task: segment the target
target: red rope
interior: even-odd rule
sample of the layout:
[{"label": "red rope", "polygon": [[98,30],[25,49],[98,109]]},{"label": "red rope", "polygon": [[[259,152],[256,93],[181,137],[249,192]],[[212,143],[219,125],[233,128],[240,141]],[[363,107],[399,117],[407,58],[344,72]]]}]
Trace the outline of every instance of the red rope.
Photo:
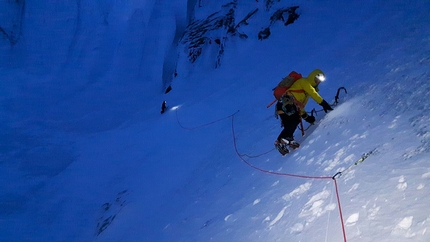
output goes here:
[{"label": "red rope", "polygon": [[182,125],[179,120],[177,112],[177,109],[175,112],[177,121],[180,127],[187,130],[193,130],[198,129],[203,127],[208,126],[223,120],[234,116],[235,114],[239,112],[239,110],[234,113],[233,114],[217,120],[201,125],[194,127],[189,128]]},{"label": "red rope", "polygon": [[[232,122],[232,131],[234,147],[236,153],[241,160],[247,165],[252,168],[256,170],[267,174],[292,177],[308,179],[318,179],[323,180],[328,179],[332,179],[334,182],[336,193],[338,206],[340,217],[340,221],[341,223],[344,242],[347,242],[344,222],[343,221],[343,215],[340,202],[340,197],[338,189],[337,181],[335,177],[323,176],[312,176],[292,174],[277,172],[272,171],[263,169],[253,165],[242,157],[246,155],[242,155],[238,152],[235,132],[234,127],[234,116],[240,111],[238,111],[233,114],[223,118],[198,126],[190,128],[182,126],[179,121],[178,116],[176,110],[176,115],[177,121],[180,127],[188,130],[192,130],[204,127],[210,125],[228,118],[231,118]],[[267,152],[253,157],[257,157],[269,153]],[[272,148],[269,152],[273,150]]]},{"label": "red rope", "polygon": [[345,226],[343,221],[343,215],[340,201],[340,197],[338,189],[337,180],[334,178],[333,178],[335,186],[336,194],[337,198],[338,206],[340,217],[342,229],[343,234],[344,242],[347,242],[346,234],[345,230]]},{"label": "red rope", "polygon": [[265,173],[274,175],[285,176],[296,177],[300,178],[313,179],[332,179],[332,177],[322,177],[314,176],[300,175],[284,173],[276,172],[263,169],[255,166],[250,163],[243,158],[238,151],[237,146],[236,137],[235,139],[234,120],[234,115],[231,115],[232,121],[232,130],[234,146],[236,153],[243,162],[252,168],[262,172]]},{"label": "red rope", "polygon": [[235,139],[234,120],[234,115],[235,114],[231,115],[232,121],[232,130],[233,140],[234,146],[236,153],[242,161],[250,167],[254,169],[267,174],[292,177],[310,179],[331,179],[334,181],[339,211],[342,230],[344,241],[345,242],[347,242],[346,236],[345,227],[343,220],[343,216],[340,201],[340,197],[338,189],[337,181],[334,177],[320,176],[312,176],[302,175],[283,173],[266,170],[253,165],[243,158],[238,151],[237,146],[236,137]]}]

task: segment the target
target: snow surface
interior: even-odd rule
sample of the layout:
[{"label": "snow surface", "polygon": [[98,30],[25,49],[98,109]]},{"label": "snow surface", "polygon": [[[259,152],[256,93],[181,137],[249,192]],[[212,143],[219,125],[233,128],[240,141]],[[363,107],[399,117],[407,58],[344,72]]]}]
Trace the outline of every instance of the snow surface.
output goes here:
[{"label": "snow surface", "polygon": [[[258,13],[240,30],[247,33],[248,39],[228,36],[220,67],[215,69],[215,56],[209,50],[194,65],[188,62],[184,48],[178,41],[190,19],[202,19],[219,10],[227,1],[138,0],[120,1],[109,0],[67,1],[4,1],[0,4],[0,25],[4,31],[0,40],[0,125],[0,228],[0,241],[253,241],[430,241],[430,127],[430,14],[430,1],[328,1],[275,1],[270,11],[265,11],[265,1],[238,0],[237,19],[259,7]],[[314,68],[321,68],[328,78],[320,87],[322,96],[332,103],[338,87],[346,87],[348,94],[341,92],[339,105],[329,114],[318,113],[317,124],[307,131],[304,137],[296,133],[301,148],[282,158],[273,148],[273,143],[281,129],[271,109],[265,109],[272,98],[270,89],[292,69],[307,75]],[[269,24],[268,17],[276,8],[299,5],[300,18],[292,25],[274,24],[269,39],[257,40],[257,33]],[[344,170],[336,179],[343,218],[341,222],[333,175]],[[164,99],[171,109],[162,116],[159,110]],[[354,164],[363,154],[376,149],[363,163]],[[163,92],[169,83],[174,88],[169,94]],[[308,111],[319,106],[310,101]],[[329,179],[310,179],[305,177],[325,177]]]}]

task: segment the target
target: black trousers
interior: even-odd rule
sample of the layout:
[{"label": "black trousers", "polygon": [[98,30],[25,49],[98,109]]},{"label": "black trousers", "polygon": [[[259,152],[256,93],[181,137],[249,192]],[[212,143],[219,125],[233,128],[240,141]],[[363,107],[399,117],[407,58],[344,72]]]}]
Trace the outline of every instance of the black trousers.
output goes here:
[{"label": "black trousers", "polygon": [[293,113],[295,114],[290,115],[284,114],[285,113],[278,115],[280,116],[283,127],[283,129],[276,140],[281,141],[282,138],[289,140],[293,140],[294,133],[296,129],[300,122],[300,118],[301,118],[298,112]]}]

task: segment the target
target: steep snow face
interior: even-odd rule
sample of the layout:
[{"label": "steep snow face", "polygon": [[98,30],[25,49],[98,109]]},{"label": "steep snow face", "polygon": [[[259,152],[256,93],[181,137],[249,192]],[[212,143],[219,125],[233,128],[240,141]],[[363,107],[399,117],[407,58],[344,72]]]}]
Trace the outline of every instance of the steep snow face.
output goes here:
[{"label": "steep snow face", "polygon": [[[4,182],[0,183],[0,241],[124,241],[342,241],[343,237],[332,176],[340,171],[347,171],[337,179],[347,241],[429,241],[430,217],[428,211],[429,197],[429,100],[430,7],[428,1],[343,1],[292,1],[252,0],[214,1],[156,0],[109,0],[77,1],[67,0],[56,3],[31,1],[2,1],[0,8],[10,10],[0,16],[1,36],[0,83],[0,175]],[[293,69],[305,75],[319,67],[327,74],[327,79],[320,87],[320,94],[331,103],[338,87],[345,86],[349,94],[341,93],[340,104],[329,114],[318,113],[316,125],[309,128],[304,137],[295,133],[302,147],[284,158],[273,150],[273,142],[281,129],[271,110],[264,108],[272,99],[271,88]],[[200,57],[191,64],[181,33],[198,23],[217,23],[220,27],[206,33]],[[253,167],[279,173],[329,177],[323,180],[269,175]],[[286,9],[296,6],[300,17],[292,24],[287,24]],[[375,150],[362,164],[354,165],[363,153]],[[170,109],[160,116],[160,103],[165,100]],[[173,90],[164,96],[164,89],[172,84]],[[311,100],[308,109],[320,107]]]}]

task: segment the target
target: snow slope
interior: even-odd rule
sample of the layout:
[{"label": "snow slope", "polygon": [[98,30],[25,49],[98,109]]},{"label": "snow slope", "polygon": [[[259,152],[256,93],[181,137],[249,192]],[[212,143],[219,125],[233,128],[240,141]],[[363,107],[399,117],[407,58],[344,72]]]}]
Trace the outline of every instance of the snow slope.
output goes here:
[{"label": "snow slope", "polygon": [[[429,117],[430,5],[428,1],[303,1],[274,1],[270,9],[266,11],[266,1],[237,1],[236,16],[239,20],[255,8],[260,10],[239,30],[248,35],[246,40],[219,31],[211,34],[223,37],[224,51],[219,68],[215,68],[217,48],[214,44],[206,44],[202,54],[193,65],[188,60],[180,37],[189,19],[202,19],[225,8],[227,1],[66,1],[51,3],[20,1],[0,3],[8,12],[0,15],[0,25],[4,31],[0,40],[1,107],[0,188],[0,241],[358,241],[428,241],[430,224],[429,197],[430,168],[428,164],[430,147]],[[341,92],[339,105],[331,113],[318,112],[317,125],[308,130],[305,136],[295,133],[302,147],[283,158],[273,148],[273,142],[281,130],[272,108],[265,109],[272,98],[270,90],[288,71],[295,70],[306,75],[316,67],[326,72],[327,80],[320,87],[322,96],[332,103],[338,87],[346,87],[348,94]],[[300,18],[293,24],[285,26],[280,21],[272,25],[270,38],[257,40],[257,33],[268,25],[270,16],[277,8],[299,5]],[[164,99],[171,109],[161,116],[159,107]],[[375,150],[363,163],[353,165],[363,154]],[[310,100],[309,110],[321,108]],[[173,91],[163,94],[167,85],[172,85]],[[336,177],[337,187],[331,177],[343,171],[342,175]],[[340,216],[337,194],[340,200],[343,221]]]}]

